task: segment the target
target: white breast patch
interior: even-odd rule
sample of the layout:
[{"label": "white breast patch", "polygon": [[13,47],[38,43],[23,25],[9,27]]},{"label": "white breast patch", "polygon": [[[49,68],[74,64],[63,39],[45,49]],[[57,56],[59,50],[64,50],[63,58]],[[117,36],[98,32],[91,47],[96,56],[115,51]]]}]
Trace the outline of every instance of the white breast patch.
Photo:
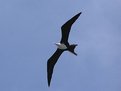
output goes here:
[{"label": "white breast patch", "polygon": [[59,49],[67,49],[66,45],[65,44],[57,43],[55,44],[57,45]]}]

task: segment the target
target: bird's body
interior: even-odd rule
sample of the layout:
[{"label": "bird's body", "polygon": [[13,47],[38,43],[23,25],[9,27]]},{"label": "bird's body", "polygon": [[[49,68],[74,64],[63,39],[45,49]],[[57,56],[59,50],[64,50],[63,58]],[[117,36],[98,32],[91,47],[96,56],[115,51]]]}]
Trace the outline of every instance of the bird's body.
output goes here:
[{"label": "bird's body", "polygon": [[76,21],[79,16],[80,16],[81,12],[79,13],[66,22],[61,28],[62,32],[62,37],[60,43],[56,43],[57,47],[57,49],[53,55],[48,59],[47,66],[47,74],[48,82],[48,86],[50,86],[50,84],[53,72],[54,67],[61,54],[65,51],[68,51],[74,54],[74,55],[78,55],[74,52],[74,50],[77,45],[78,44],[71,44],[71,46],[68,42],[69,35],[71,28],[72,24]]}]

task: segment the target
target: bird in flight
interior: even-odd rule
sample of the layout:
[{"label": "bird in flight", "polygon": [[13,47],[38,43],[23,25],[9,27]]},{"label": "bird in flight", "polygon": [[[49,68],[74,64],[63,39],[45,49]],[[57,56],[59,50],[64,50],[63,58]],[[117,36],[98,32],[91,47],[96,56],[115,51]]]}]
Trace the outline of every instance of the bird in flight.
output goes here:
[{"label": "bird in flight", "polygon": [[71,28],[72,24],[77,20],[81,13],[82,12],[79,13],[73,17],[69,20],[63,25],[62,26],[61,28],[62,36],[60,43],[54,43],[57,45],[57,49],[53,55],[48,59],[47,66],[47,72],[48,86],[50,86],[50,84],[53,72],[54,67],[61,54],[65,51],[68,51],[74,54],[75,55],[77,55],[77,52],[76,54],[74,50],[77,45],[78,44],[72,44],[70,45],[68,41],[69,35]]}]

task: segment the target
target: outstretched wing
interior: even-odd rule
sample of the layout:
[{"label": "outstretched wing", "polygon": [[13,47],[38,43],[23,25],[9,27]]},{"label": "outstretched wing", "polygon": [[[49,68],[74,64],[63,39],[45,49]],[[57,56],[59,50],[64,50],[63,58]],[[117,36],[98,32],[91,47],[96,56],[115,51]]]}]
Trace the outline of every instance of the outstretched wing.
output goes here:
[{"label": "outstretched wing", "polygon": [[48,82],[48,86],[50,86],[50,84],[53,72],[54,67],[61,54],[63,53],[63,50],[59,49],[57,49],[55,53],[48,59],[47,66],[47,74]]},{"label": "outstretched wing", "polygon": [[69,20],[61,27],[62,37],[60,42],[65,44],[68,45],[69,44],[68,41],[69,33],[71,29],[72,24],[76,21],[79,16],[80,16],[81,12],[79,13],[73,17]]}]

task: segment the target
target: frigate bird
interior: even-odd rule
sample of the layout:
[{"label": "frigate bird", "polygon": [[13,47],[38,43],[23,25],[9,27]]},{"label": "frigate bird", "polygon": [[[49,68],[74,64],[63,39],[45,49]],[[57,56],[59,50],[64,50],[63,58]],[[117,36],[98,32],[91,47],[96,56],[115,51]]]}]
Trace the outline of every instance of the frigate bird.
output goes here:
[{"label": "frigate bird", "polygon": [[53,72],[54,67],[61,54],[65,51],[68,51],[74,54],[75,55],[77,55],[77,52],[76,54],[74,50],[77,45],[78,44],[72,44],[70,45],[68,41],[69,35],[71,28],[72,24],[77,20],[81,13],[82,12],[79,13],[73,17],[69,20],[63,25],[62,26],[61,28],[62,36],[60,43],[54,43],[57,45],[57,49],[53,55],[48,59],[47,66],[47,72],[48,86],[50,86],[50,84]]}]

